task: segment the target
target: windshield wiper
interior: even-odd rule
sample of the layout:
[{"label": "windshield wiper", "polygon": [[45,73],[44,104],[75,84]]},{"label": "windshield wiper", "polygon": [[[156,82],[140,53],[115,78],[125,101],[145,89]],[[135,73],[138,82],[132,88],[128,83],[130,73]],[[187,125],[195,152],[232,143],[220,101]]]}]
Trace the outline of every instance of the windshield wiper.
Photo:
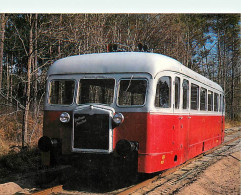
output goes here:
[{"label": "windshield wiper", "polygon": [[124,91],[127,92],[131,84],[132,80],[134,76],[132,75],[128,85],[126,90]]}]

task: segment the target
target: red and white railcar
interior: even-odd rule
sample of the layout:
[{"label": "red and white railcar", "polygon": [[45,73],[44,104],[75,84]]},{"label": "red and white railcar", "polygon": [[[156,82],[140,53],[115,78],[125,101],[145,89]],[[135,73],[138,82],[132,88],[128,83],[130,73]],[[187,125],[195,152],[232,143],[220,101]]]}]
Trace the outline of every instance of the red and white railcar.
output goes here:
[{"label": "red and white railcar", "polygon": [[47,163],[57,153],[61,156],[69,156],[73,154],[87,155],[92,154],[110,156],[126,156],[133,152],[138,153],[138,172],[151,173],[167,169],[178,165],[193,157],[222,143],[224,138],[224,92],[219,85],[191,70],[172,58],[158,54],[139,52],[117,52],[113,53],[91,54],[68,57],[57,61],[50,67],[48,73],[44,117],[43,137],[39,141],[39,147],[43,152],[43,162]]}]

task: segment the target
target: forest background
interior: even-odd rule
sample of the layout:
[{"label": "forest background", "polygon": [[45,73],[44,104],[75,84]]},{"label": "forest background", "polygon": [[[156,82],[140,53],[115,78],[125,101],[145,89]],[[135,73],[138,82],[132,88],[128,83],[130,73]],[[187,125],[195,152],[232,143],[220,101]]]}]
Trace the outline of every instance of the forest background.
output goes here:
[{"label": "forest background", "polygon": [[148,52],[160,53],[175,58],[186,66],[221,85],[225,92],[226,102],[226,120],[241,121],[241,72],[239,55],[240,51],[240,14],[7,14],[1,13],[0,18],[0,154],[8,151],[10,147],[18,146],[35,145],[42,132],[43,101],[45,92],[46,73],[49,67],[55,60],[69,56],[90,53],[99,53],[106,52],[108,43],[117,44],[119,51],[138,51],[137,45],[141,43],[148,46]]}]

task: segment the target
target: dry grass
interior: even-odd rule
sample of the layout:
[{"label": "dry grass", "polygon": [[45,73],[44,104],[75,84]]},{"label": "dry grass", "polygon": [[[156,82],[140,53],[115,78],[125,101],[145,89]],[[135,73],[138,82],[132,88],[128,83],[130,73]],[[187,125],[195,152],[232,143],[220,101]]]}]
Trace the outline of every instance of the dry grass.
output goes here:
[{"label": "dry grass", "polygon": [[241,121],[236,121],[228,120],[228,118],[225,122],[225,128],[229,128],[241,126]]},{"label": "dry grass", "polygon": [[29,117],[28,132],[28,139],[29,141],[31,136],[31,142],[27,148],[21,148],[22,142],[22,119],[23,117],[21,112],[10,115],[2,115],[0,118],[0,179],[8,176],[9,174],[17,172],[25,172],[31,170],[35,170],[39,168],[40,162],[40,156],[39,151],[36,147],[37,142],[39,138],[42,134],[42,116],[37,120],[31,116]]},{"label": "dry grass", "polygon": [[[22,113],[20,112],[18,113],[13,115],[9,115],[1,116],[0,119],[0,156],[7,153],[20,147],[22,143]],[[30,147],[33,147],[37,145],[38,140],[42,135],[42,115],[39,116],[38,120],[34,119],[31,115],[29,118],[28,129],[28,143]]]}]

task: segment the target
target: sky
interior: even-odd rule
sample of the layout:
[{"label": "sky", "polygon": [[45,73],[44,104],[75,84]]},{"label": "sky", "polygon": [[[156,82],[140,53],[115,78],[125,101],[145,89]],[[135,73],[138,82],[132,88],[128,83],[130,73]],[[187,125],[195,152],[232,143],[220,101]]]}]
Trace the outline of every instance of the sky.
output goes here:
[{"label": "sky", "polygon": [[241,0],[0,0],[0,13],[241,13]]}]

